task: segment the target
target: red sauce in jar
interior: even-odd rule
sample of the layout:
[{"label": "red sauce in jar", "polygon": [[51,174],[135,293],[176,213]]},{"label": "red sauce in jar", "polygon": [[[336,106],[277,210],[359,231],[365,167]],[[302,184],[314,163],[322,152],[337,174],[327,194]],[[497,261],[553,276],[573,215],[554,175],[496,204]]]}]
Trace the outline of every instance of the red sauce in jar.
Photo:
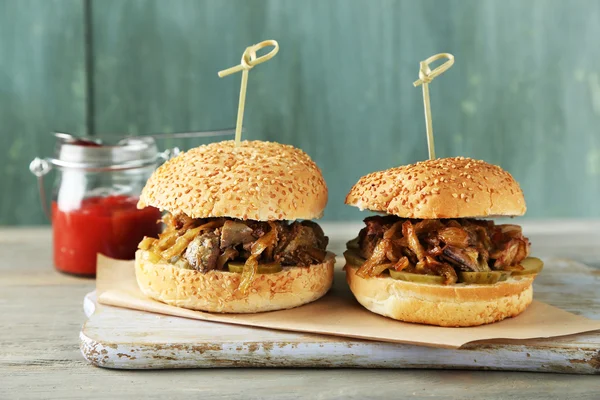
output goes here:
[{"label": "red sauce in jar", "polygon": [[140,210],[136,208],[138,198],[118,195],[104,197],[93,197],[84,199],[79,209],[66,211],[60,210],[56,201],[52,205],[52,220],[54,240],[54,264],[58,270],[77,275],[94,276],[96,271],[97,252],[113,258],[126,260],[133,259],[138,245],[144,236],[157,237],[161,227],[157,222],[161,217],[160,211],[152,206]]}]

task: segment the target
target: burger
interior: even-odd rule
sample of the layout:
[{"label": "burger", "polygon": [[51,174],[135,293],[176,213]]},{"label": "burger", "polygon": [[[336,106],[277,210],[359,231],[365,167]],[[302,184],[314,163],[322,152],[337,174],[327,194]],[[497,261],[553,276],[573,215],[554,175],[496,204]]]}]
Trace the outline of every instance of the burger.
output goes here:
[{"label": "burger", "polygon": [[321,172],[307,154],[292,146],[262,141],[242,141],[238,147],[231,140],[193,148],[166,162],[153,173],[141,193],[138,208],[153,206],[165,212],[162,220],[165,227],[157,239],[147,237],[142,240],[136,253],[135,269],[138,285],[144,294],[161,302],[190,309],[222,313],[251,313],[292,308],[317,300],[331,288],[335,255],[326,251],[328,240],[320,226],[310,220],[322,216],[328,197],[328,191]]},{"label": "burger", "polygon": [[532,282],[543,266],[540,259],[529,257],[530,242],[523,234],[520,226],[513,224],[495,224],[492,220],[483,218],[522,216],[526,210],[524,196],[517,182],[508,172],[497,166],[473,159],[458,157],[431,160],[372,173],[361,178],[350,191],[345,200],[346,204],[384,214],[369,217],[364,220],[365,225],[356,238],[347,243],[345,272],[350,289],[360,304],[370,311],[401,321],[442,326],[473,326],[496,322],[522,313],[532,301]]}]

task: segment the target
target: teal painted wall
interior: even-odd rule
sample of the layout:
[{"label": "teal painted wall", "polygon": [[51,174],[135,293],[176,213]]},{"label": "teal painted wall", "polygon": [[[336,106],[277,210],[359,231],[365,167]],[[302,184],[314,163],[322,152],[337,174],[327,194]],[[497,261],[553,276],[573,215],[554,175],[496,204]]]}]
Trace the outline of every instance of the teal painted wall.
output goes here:
[{"label": "teal painted wall", "polygon": [[[599,217],[600,175],[600,0],[569,2],[559,0],[497,1],[272,0],[222,1],[162,0],[20,1],[0,0],[0,155],[5,158],[0,175],[4,191],[0,200],[0,224],[43,223],[42,213],[37,204],[35,181],[26,168],[33,155],[52,153],[48,131],[59,129],[101,136],[114,133],[135,134],[223,128],[234,125],[240,76],[218,79],[216,71],[237,64],[245,46],[271,37],[278,40],[282,49],[274,59],[250,72],[245,121],[245,138],[274,140],[299,146],[309,153],[323,170],[331,193],[326,215],[327,220],[362,219],[360,212],[343,205],[343,198],[354,182],[365,173],[427,158],[421,90],[411,85],[418,76],[418,61],[444,50],[457,56],[455,66],[431,85],[432,105],[438,157],[466,155],[502,165],[519,180],[526,194],[529,217]],[[189,140],[162,144],[189,147],[203,142]],[[91,63],[85,68],[85,48],[91,53]],[[86,90],[86,77],[90,78],[90,91]]]},{"label": "teal painted wall", "polygon": [[0,0],[0,224],[19,224],[30,225],[44,222],[34,177],[28,172],[29,161],[38,155],[51,153],[54,143],[48,132],[55,130],[82,132],[85,128],[85,104],[86,100],[85,81],[82,1],[77,0]]}]

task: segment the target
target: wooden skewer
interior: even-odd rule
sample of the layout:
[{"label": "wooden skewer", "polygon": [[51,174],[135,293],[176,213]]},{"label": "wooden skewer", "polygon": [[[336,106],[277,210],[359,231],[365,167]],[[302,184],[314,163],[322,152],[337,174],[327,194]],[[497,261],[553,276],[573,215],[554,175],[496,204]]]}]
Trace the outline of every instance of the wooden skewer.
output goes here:
[{"label": "wooden skewer", "polygon": [[[239,146],[241,139],[241,134],[242,130],[248,77],[248,71],[255,66],[271,59],[278,53],[279,46],[276,40],[266,40],[264,41],[246,48],[242,56],[240,64],[218,72],[218,77],[223,77],[242,71],[242,77],[241,81],[239,101],[235,135],[235,147]],[[273,49],[268,53],[259,57],[256,56],[257,51],[269,46],[273,46]]]},{"label": "wooden skewer", "polygon": [[[414,87],[422,85],[426,127],[427,139],[429,155],[429,159],[435,159],[434,138],[433,133],[431,112],[430,101],[429,88],[428,84],[432,82],[432,80],[446,71],[454,64],[454,55],[447,53],[441,53],[432,56],[425,60],[420,62],[419,79],[413,83]],[[437,67],[433,70],[430,69],[429,65],[437,60],[447,58],[446,62]]]}]

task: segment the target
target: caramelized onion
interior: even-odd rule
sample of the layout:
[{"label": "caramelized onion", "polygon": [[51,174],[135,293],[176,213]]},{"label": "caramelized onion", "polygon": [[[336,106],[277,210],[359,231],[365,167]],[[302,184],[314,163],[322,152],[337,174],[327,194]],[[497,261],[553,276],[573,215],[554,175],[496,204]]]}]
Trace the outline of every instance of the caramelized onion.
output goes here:
[{"label": "caramelized onion", "polygon": [[426,265],[426,269],[436,275],[443,276],[445,279],[443,284],[447,285],[456,283],[458,278],[455,270],[450,265],[436,261],[436,260],[427,255],[425,265]]},{"label": "caramelized onion", "polygon": [[245,293],[248,289],[256,276],[258,268],[258,260],[263,252],[270,247],[275,246],[277,238],[277,227],[271,222],[269,222],[270,230],[254,242],[251,248],[251,254],[246,261],[242,273],[242,277],[238,291],[239,290]]},{"label": "caramelized onion", "polygon": [[201,233],[208,230],[214,229],[223,225],[223,221],[219,219],[217,220],[213,220],[193,229],[189,229],[182,235],[176,238],[176,240],[174,244],[162,252],[161,255],[165,260],[169,260],[173,257],[181,255],[186,249],[192,240]]},{"label": "caramelized onion", "polygon": [[144,237],[144,239],[139,243],[138,248],[144,250],[149,250],[154,245],[157,240],[157,239],[150,237]]},{"label": "caramelized onion", "polygon": [[438,220],[423,220],[415,224],[414,228],[417,235],[418,235],[438,230],[442,228],[443,227],[442,223]]},{"label": "caramelized onion", "polygon": [[409,221],[405,221],[402,225],[402,230],[403,236],[407,238],[408,246],[416,256],[419,260],[423,260],[425,257],[425,252],[414,230],[412,223]]},{"label": "caramelized onion", "polygon": [[381,239],[377,245],[371,256],[357,271],[357,275],[364,278],[377,276],[378,274],[374,273],[378,270],[377,266],[383,264],[386,260],[386,252],[391,248],[391,243],[389,239]]},{"label": "caramelized onion", "polygon": [[162,259],[160,255],[153,251],[148,251],[144,253],[143,252],[143,257],[147,260],[152,263],[159,263],[163,260]]},{"label": "caramelized onion", "polygon": [[529,255],[530,242],[522,234],[522,228],[517,225],[496,225],[491,221],[472,219],[443,219],[421,220],[408,219],[391,216],[382,217],[376,216],[365,219],[366,226],[360,233],[358,242],[354,241],[349,244],[353,247],[358,246],[357,252],[363,255],[367,260],[358,271],[359,276],[367,277],[376,276],[382,270],[378,266],[392,264],[390,270],[407,271],[423,274],[433,274],[444,277],[445,282],[449,284],[457,281],[457,271],[474,272],[488,272],[493,270],[520,270],[518,264]]},{"label": "caramelized onion", "polygon": [[397,271],[401,271],[405,269],[410,266],[410,263],[407,257],[401,257],[397,262],[393,264],[392,268]]},{"label": "caramelized onion", "polygon": [[159,234],[159,238],[157,242],[153,245],[160,251],[165,250],[174,245],[179,235],[178,231],[172,230],[167,230],[161,234]]},{"label": "caramelized onion", "polygon": [[383,238],[386,239],[391,239],[402,226],[402,221],[399,221],[395,223],[384,233]]},{"label": "caramelized onion", "polygon": [[438,236],[441,241],[449,245],[461,248],[465,248],[469,246],[469,234],[463,228],[451,227],[447,227],[442,229],[438,231]]},{"label": "caramelized onion", "polygon": [[201,227],[188,230],[181,236],[177,237],[175,243],[169,247],[161,253],[162,259],[169,260],[173,257],[181,255],[188,246],[191,241],[200,233]]},{"label": "caramelized onion", "polygon": [[503,234],[508,236],[512,238],[520,238],[522,235],[522,230],[521,226],[517,225],[509,224],[501,224],[503,225],[498,225],[498,227]]},{"label": "caramelized onion", "polygon": [[469,271],[476,272],[488,270],[487,266],[482,270],[478,263],[479,255],[475,248],[470,248],[462,249],[454,246],[446,245],[443,250],[444,259],[457,266],[457,268],[463,271]]}]

